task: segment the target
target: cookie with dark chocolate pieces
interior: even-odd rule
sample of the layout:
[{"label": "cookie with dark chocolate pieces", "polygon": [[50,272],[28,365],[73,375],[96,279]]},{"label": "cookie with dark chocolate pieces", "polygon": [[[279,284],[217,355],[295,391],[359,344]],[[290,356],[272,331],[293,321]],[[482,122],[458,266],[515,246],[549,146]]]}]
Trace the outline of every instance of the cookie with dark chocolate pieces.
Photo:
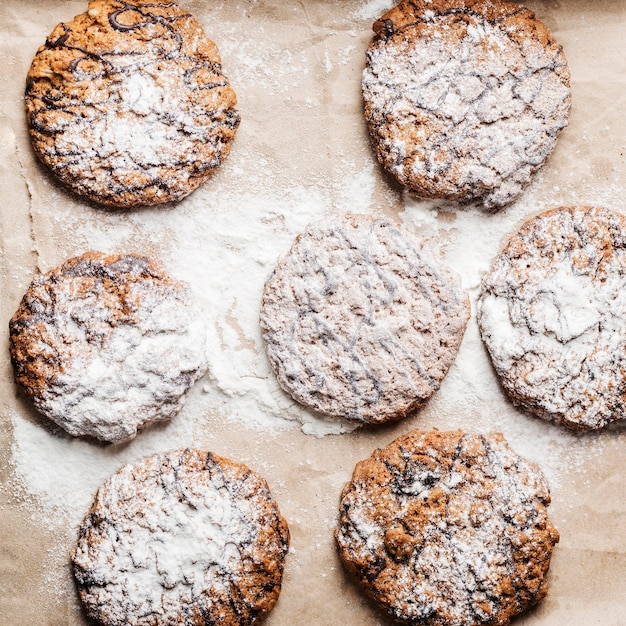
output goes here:
[{"label": "cookie with dark chocolate pieces", "polygon": [[86,436],[113,443],[129,440],[141,429],[154,422],[171,419],[181,410],[191,386],[206,372],[206,332],[203,320],[187,285],[168,276],[156,262],[139,255],[113,255],[91,252],[68,260],[58,267],[33,279],[9,325],[11,357],[17,381],[32,398],[38,411],[74,436]]},{"label": "cookie with dark chocolate pieces", "polygon": [[57,26],[37,52],[28,73],[25,99],[28,125],[35,152],[57,177],[75,192],[97,203],[117,207],[152,205],[182,199],[203,183],[228,154],[240,120],[236,107],[236,97],[222,71],[219,52],[195,19],[173,2],[127,2],[123,0],[93,0],[85,13]]},{"label": "cookie with dark chocolate pieces", "polygon": [[250,626],[262,621],[276,603],[280,592],[285,559],[289,545],[289,529],[264,479],[244,465],[207,452],[185,449],[156,455],[123,467],[100,487],[79,532],[78,542],[72,554],[73,569],[82,601],[88,615],[104,626]]},{"label": "cookie with dark chocolate pieces", "polygon": [[560,538],[546,512],[550,499],[547,483],[539,468],[516,454],[500,434],[478,435],[459,432],[429,432],[411,431],[356,465],[352,478],[342,492],[336,539],[340,556],[345,566],[369,597],[400,622],[418,626],[477,626],[484,624],[504,626],[515,616],[540,601],[548,593],[546,578],[553,548]]},{"label": "cookie with dark chocolate pieces", "polygon": [[341,219],[330,219],[310,225],[296,240],[290,250],[278,263],[264,288],[260,321],[268,358],[281,386],[300,403],[326,415],[367,423],[378,423],[401,418],[424,403],[439,387],[458,351],[469,316],[469,301],[458,280],[443,264],[431,261],[411,236],[386,221],[363,215],[349,215]]},{"label": "cookie with dark chocolate pieces", "polygon": [[562,48],[530,10],[506,0],[405,0],[376,21],[373,28],[376,34],[367,51],[362,83],[366,119],[372,143],[379,161],[403,186],[424,198],[460,201],[477,201],[489,208],[498,208],[510,202],[520,193],[553,150],[560,131],[567,125],[570,107],[570,75]]},{"label": "cookie with dark chocolate pieces", "polygon": [[483,279],[477,307],[477,318],[481,334],[502,385],[514,403],[542,418],[560,423],[576,430],[598,429],[623,418],[625,413],[626,355],[626,217],[605,208],[583,206],[552,209],[530,218],[508,240]]}]

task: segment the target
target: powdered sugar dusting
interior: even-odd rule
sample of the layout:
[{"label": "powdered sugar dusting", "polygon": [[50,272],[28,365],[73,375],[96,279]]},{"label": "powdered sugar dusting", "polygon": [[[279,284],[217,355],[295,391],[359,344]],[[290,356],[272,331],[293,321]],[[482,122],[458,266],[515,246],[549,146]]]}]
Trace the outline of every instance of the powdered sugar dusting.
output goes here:
[{"label": "powdered sugar dusting", "polygon": [[[188,621],[198,614],[224,619],[232,613],[239,615],[268,611],[277,597],[282,575],[282,561],[287,548],[288,534],[263,480],[243,467],[191,449],[150,457],[133,466],[124,466],[99,489],[90,514],[85,520],[72,558],[83,601],[91,616],[108,623],[129,622],[148,625],[158,615],[161,624]],[[256,565],[249,569],[249,560]]]},{"label": "powdered sugar dusting", "polygon": [[156,421],[170,419],[180,411],[190,387],[205,371],[205,328],[198,309],[194,305],[186,286],[171,280],[145,258],[131,255],[107,257],[98,253],[89,253],[69,261],[34,280],[10,324],[12,339],[11,348],[18,380],[31,394],[38,410],[73,435],[93,437],[105,441],[118,443],[133,438],[139,429]]},{"label": "powdered sugar dusting", "polygon": [[355,12],[355,16],[357,19],[370,20],[370,21],[376,19],[386,11],[390,9],[394,4],[393,0],[368,0]]},{"label": "powdered sugar dusting", "polygon": [[622,217],[605,209],[579,207],[549,211],[529,220],[511,239],[484,280],[478,308],[478,319],[483,337],[505,387],[516,402],[541,416],[580,429],[599,428],[623,416],[621,393],[614,391],[623,388],[625,337],[623,313],[626,307],[625,256],[626,223]]},{"label": "powdered sugar dusting", "polygon": [[480,199],[488,208],[508,204],[523,188],[552,151],[560,130],[567,125],[570,102],[569,75],[562,49],[554,43],[548,45],[530,35],[518,42],[499,21],[490,21],[474,11],[435,14],[406,18],[409,26],[398,25],[394,34],[383,34],[369,46],[363,80],[366,116],[379,159],[405,186],[424,197],[460,200]]},{"label": "powdered sugar dusting", "polygon": [[324,414],[369,423],[380,423],[403,416],[413,408],[422,404],[435,392],[456,355],[469,315],[468,300],[447,268],[439,264],[435,265],[417,251],[413,240],[388,222],[353,213],[341,220],[329,219],[310,225],[296,240],[288,253],[279,262],[264,287],[260,321],[268,357],[282,387],[300,402]]},{"label": "powdered sugar dusting", "polygon": [[[181,417],[171,422],[157,424],[146,430],[130,445],[97,446],[86,440],[67,436],[60,432],[51,432],[38,423],[32,422],[17,414],[9,414],[15,439],[12,448],[12,461],[17,480],[12,482],[11,488],[18,493],[27,488],[23,494],[28,502],[32,498],[46,515],[47,523],[52,526],[69,524],[70,528],[77,529],[92,501],[97,488],[124,464],[134,462],[158,451],[165,452],[171,449],[173,441],[182,446],[191,446],[197,434],[193,422]],[[190,402],[195,405],[198,401],[193,397]]]},{"label": "powdered sugar dusting", "polygon": [[413,433],[403,437],[359,464],[342,497],[340,523],[336,535],[341,555],[348,568],[363,584],[366,591],[396,618],[427,623],[468,624],[476,620],[506,623],[507,619],[537,602],[547,592],[544,576],[548,569],[552,547],[558,540],[558,534],[547,517],[548,487],[540,471],[516,455],[499,435],[480,436],[457,433]]},{"label": "powdered sugar dusting", "polygon": [[235,96],[221,70],[219,53],[190,15],[182,12],[174,3],[154,3],[136,6],[92,2],[87,13],[58,26],[36,56],[31,67],[26,95],[26,105],[33,144],[41,159],[71,188],[97,202],[115,206],[154,204],[182,198],[198,186],[228,153],[239,119],[235,107]]}]

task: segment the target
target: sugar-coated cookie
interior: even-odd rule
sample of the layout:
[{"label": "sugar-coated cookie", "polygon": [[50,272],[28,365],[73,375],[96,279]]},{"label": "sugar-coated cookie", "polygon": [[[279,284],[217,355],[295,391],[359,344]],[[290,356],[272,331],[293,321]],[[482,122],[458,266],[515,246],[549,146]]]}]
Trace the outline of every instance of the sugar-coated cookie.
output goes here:
[{"label": "sugar-coated cookie", "polygon": [[621,214],[599,207],[562,207],[544,212],[527,220],[509,239],[483,280],[477,308],[477,317],[482,337],[504,388],[516,404],[543,418],[561,423],[576,430],[597,429],[624,417],[626,373],[626,220]]},{"label": "sugar-coated cookie", "polygon": [[10,349],[16,380],[32,398],[37,409],[72,435],[93,437],[103,441],[116,443],[133,438],[138,430],[153,422],[172,418],[179,412],[192,385],[206,370],[206,337],[204,321],[191,296],[188,286],[169,277],[157,263],[139,255],[108,255],[90,252],[71,259],[47,273],[37,276],[30,285],[10,323]]},{"label": "sugar-coated cookie", "polygon": [[104,626],[250,626],[261,621],[273,607],[280,593],[285,558],[289,544],[289,530],[264,479],[244,465],[206,452],[187,449],[152,456],[134,465],[126,465],[101,486],[80,529],[78,542],[72,554],[73,570],[87,614]]},{"label": "sugar-coated cookie", "polygon": [[567,125],[570,106],[570,74],[562,48],[530,10],[506,0],[405,0],[374,23],[376,35],[368,49],[362,83],[366,118],[372,142],[379,161],[401,184],[421,197],[459,201],[477,201],[489,208],[497,208],[510,202],[519,194],[552,151],[560,131]]},{"label": "sugar-coated cookie", "polygon": [[261,326],[269,361],[282,387],[300,403],[326,415],[370,423],[379,423],[400,418],[421,405],[436,391],[457,354],[469,316],[469,302],[456,277],[440,263],[431,262],[412,237],[387,221],[364,215],[349,215],[341,219],[330,219],[310,225],[296,240],[288,253],[280,261],[265,285],[261,310]]},{"label": "sugar-coated cookie", "polygon": [[411,431],[357,464],[351,480],[342,492],[336,539],[341,560],[368,596],[396,619],[415,626],[453,626],[506,625],[512,617],[536,604],[547,592],[546,577],[554,544],[560,539],[545,509],[550,501],[548,486],[539,468],[517,455],[500,434],[481,435],[458,432],[427,432]]},{"label": "sugar-coated cookie", "polygon": [[78,194],[98,203],[116,207],[152,205],[181,199],[197,188],[228,155],[240,118],[236,108],[236,97],[222,71],[219,52],[195,19],[173,2],[128,2],[121,0],[93,0],[85,13],[57,26],[37,52],[28,73],[25,99],[28,125],[35,152],[60,180]]}]

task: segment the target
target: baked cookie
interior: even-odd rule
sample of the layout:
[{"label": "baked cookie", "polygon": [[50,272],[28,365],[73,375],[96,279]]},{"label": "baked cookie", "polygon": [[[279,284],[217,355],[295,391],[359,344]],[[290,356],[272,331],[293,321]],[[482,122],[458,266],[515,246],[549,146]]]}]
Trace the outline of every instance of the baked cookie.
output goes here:
[{"label": "baked cookie", "polygon": [[152,456],[135,465],[126,465],[101,486],[79,532],[79,538],[72,555],[74,573],[87,614],[104,626],[247,626],[260,622],[273,607],[280,593],[284,562],[289,544],[289,532],[265,480],[245,466],[206,452],[187,449]]},{"label": "baked cookie", "polygon": [[363,215],[348,215],[342,220],[329,220],[314,224],[298,237],[287,255],[280,261],[265,285],[262,302],[260,322],[269,360],[281,386],[300,403],[326,415],[371,423],[379,423],[400,418],[421,405],[436,391],[457,353],[469,316],[469,299],[448,270],[431,262],[417,249],[416,242],[386,221]]},{"label": "baked cookie", "polygon": [[41,160],[73,191],[98,203],[118,207],[152,205],[181,199],[198,187],[228,154],[240,120],[235,95],[222,71],[219,52],[195,19],[172,2],[128,2],[121,0],[94,0],[88,4],[88,10],[67,23],[59,24],[38,51],[28,72],[25,98],[28,124],[34,149]]},{"label": "baked cookie", "polygon": [[477,435],[458,432],[424,432],[412,431],[357,464],[350,483],[343,489],[336,539],[342,562],[369,596],[395,618],[417,626],[474,626],[485,624],[504,626],[514,616],[539,602],[547,592],[546,577],[553,547],[560,537],[547,515],[546,506],[550,503],[549,489],[539,468],[520,457],[510,449],[501,434]]},{"label": "baked cookie", "polygon": [[531,218],[510,238],[483,280],[478,305],[477,317],[482,337],[504,388],[516,404],[540,416],[580,430],[597,429],[624,417],[626,373],[626,218],[603,208],[579,207],[561,207]]},{"label": "baked cookie", "polygon": [[37,409],[72,435],[94,437],[100,440],[115,443],[133,438],[139,429],[153,422],[172,418],[181,410],[191,385],[206,371],[205,330],[199,311],[193,304],[187,286],[167,276],[157,264],[145,257],[134,255],[106,255],[96,252],[90,252],[67,261],[57,268],[34,279],[9,323],[11,356],[17,381],[32,398]]},{"label": "baked cookie", "polygon": [[401,184],[421,197],[461,201],[478,201],[488,208],[498,208],[514,199],[553,150],[559,133],[567,124],[570,107],[570,75],[562,48],[532,12],[519,5],[503,0],[405,0],[377,20],[373,27],[376,34],[367,51],[362,84],[366,120],[378,160]]}]

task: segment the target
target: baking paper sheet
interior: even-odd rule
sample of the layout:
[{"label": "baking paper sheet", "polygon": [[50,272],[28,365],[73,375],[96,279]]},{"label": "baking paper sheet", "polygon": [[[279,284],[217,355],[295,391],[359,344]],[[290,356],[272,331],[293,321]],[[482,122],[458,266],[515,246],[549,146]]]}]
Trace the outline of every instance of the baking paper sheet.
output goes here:
[{"label": "baking paper sheet", "polygon": [[[577,435],[514,409],[500,389],[479,338],[473,313],[460,353],[438,393],[421,411],[393,425],[352,430],[343,424],[325,422],[297,406],[277,386],[263,355],[257,320],[263,283],[277,259],[307,222],[328,215],[359,211],[384,216],[405,226],[461,275],[474,307],[480,279],[506,235],[526,217],[546,208],[570,204],[599,204],[625,213],[626,180],[624,107],[626,102],[626,4],[617,0],[527,1],[564,47],[571,68],[573,105],[569,127],[562,133],[554,153],[519,200],[498,213],[421,202],[406,196],[378,166],[368,141],[362,114],[360,78],[373,21],[393,4],[385,0],[317,0],[183,1],[221,50],[224,68],[238,96],[242,122],[229,159],[205,185],[179,204],[128,212],[104,210],[78,199],[58,185],[32,154],[23,113],[23,87],[32,56],[56,24],[86,10],[84,2],[4,0],[0,6],[1,277],[0,442],[0,625],[86,625],[72,580],[68,557],[80,523],[99,484],[121,465],[168,448],[194,445],[248,464],[267,479],[291,529],[292,541],[280,600],[266,622],[270,626],[389,624],[388,620],[367,603],[339,564],[332,537],[340,491],[356,462],[411,428],[503,431],[512,447],[542,466],[552,486],[551,517],[562,535],[551,564],[549,594],[539,607],[514,622],[519,625],[622,626],[626,623],[626,489],[624,475],[626,432],[624,421],[599,432]],[[45,424],[15,385],[9,360],[7,324],[33,276],[87,250],[146,253],[159,259],[170,272],[190,283],[204,310],[212,338],[209,373],[193,389],[186,407],[173,423],[141,433],[134,442],[113,448],[71,440]]]}]

